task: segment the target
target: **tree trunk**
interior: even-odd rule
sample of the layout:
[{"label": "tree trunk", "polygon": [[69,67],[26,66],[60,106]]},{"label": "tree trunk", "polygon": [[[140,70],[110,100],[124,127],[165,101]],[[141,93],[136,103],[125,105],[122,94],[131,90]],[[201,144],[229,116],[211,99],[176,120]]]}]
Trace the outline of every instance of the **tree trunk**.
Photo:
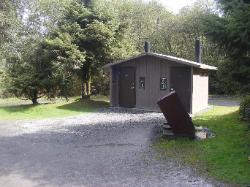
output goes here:
[{"label": "tree trunk", "polygon": [[82,89],[81,96],[82,94],[82,99],[86,98],[87,94],[88,96],[87,91],[87,86],[86,81],[85,83],[82,79]]},{"label": "tree trunk", "polygon": [[82,99],[87,98],[89,98],[91,94],[91,85],[90,76],[90,72],[89,67],[86,67],[82,68]]},{"label": "tree trunk", "polygon": [[37,100],[37,98],[32,98],[32,101],[33,105],[39,104]]},{"label": "tree trunk", "polygon": [[87,93],[90,97],[91,93],[91,79],[89,78],[87,82]]},{"label": "tree trunk", "polygon": [[33,94],[33,98],[31,99],[33,104],[34,105],[38,104],[37,98],[38,100],[38,94],[37,90],[34,90]]}]

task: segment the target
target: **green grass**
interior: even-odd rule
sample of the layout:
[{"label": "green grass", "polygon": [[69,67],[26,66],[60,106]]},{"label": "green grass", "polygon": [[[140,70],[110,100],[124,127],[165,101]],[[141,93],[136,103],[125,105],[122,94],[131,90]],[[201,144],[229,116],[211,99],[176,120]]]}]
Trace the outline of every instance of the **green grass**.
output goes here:
[{"label": "green grass", "polygon": [[200,116],[195,117],[193,121],[195,125],[200,126],[207,127],[215,133],[217,137],[200,141],[196,140],[178,139],[174,139],[170,140],[162,138],[155,143],[155,147],[159,150],[161,157],[172,157],[184,163],[192,166],[205,175],[207,175],[224,182],[241,185],[250,185],[250,161],[247,159],[250,155],[250,130],[247,125],[247,124],[239,120],[238,111],[238,107],[214,107],[213,109]]},{"label": "green grass", "polygon": [[68,102],[64,99],[56,99],[55,101],[41,100],[39,101],[43,104],[36,105],[32,105],[30,101],[25,101],[12,98],[4,99],[0,99],[0,120],[13,120],[34,119],[51,118],[75,115],[88,112],[92,112],[96,111],[99,107],[108,107],[108,98],[103,96],[96,96],[89,99],[82,100],[78,98],[70,98]]}]

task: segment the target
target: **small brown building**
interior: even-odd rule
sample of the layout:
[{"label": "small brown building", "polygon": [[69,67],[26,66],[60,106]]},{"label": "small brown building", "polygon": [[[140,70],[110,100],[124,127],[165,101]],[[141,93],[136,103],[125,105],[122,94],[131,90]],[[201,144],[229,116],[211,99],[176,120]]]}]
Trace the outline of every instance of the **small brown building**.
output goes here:
[{"label": "small brown building", "polygon": [[171,90],[175,90],[187,111],[188,112],[193,114],[208,107],[208,84],[209,78],[208,74],[210,70],[215,70],[218,68],[201,63],[201,53],[199,41],[196,44],[196,56],[197,62],[171,56],[154,53],[150,52],[148,44],[145,44],[145,53],[139,55],[122,61],[108,64],[104,67],[109,69],[110,73],[110,96],[111,106],[115,107],[136,108],[150,110],[158,110],[157,101],[162,97],[169,93]]}]

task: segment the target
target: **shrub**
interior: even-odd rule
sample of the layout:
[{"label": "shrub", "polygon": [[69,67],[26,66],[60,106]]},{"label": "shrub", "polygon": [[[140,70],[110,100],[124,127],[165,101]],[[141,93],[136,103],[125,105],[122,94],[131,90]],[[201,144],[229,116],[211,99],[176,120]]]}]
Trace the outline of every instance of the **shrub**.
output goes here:
[{"label": "shrub", "polygon": [[242,119],[247,121],[250,122],[250,95],[247,95],[242,101],[240,105],[240,115]]}]

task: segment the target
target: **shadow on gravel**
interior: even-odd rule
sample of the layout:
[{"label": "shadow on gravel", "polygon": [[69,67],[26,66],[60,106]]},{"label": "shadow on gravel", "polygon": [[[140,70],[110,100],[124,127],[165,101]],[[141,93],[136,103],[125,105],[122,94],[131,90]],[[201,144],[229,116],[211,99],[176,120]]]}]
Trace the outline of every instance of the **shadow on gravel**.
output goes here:
[{"label": "shadow on gravel", "polygon": [[[150,143],[155,134],[155,127],[148,123],[141,124],[133,123],[133,126],[116,124],[106,127],[100,125],[80,126],[76,126],[66,127],[50,131],[41,131],[36,133],[24,134],[19,136],[5,137],[0,137],[0,186],[6,184],[2,183],[1,178],[7,178],[7,181],[13,181],[17,184],[21,184],[25,181],[29,183],[24,187],[35,186],[92,186],[101,186],[110,182],[110,186],[119,186],[125,179],[128,180],[137,175],[147,179],[144,175],[150,171],[150,164],[144,163],[143,153]],[[111,181],[119,182],[117,184]],[[15,177],[18,174],[18,178]]]}]

